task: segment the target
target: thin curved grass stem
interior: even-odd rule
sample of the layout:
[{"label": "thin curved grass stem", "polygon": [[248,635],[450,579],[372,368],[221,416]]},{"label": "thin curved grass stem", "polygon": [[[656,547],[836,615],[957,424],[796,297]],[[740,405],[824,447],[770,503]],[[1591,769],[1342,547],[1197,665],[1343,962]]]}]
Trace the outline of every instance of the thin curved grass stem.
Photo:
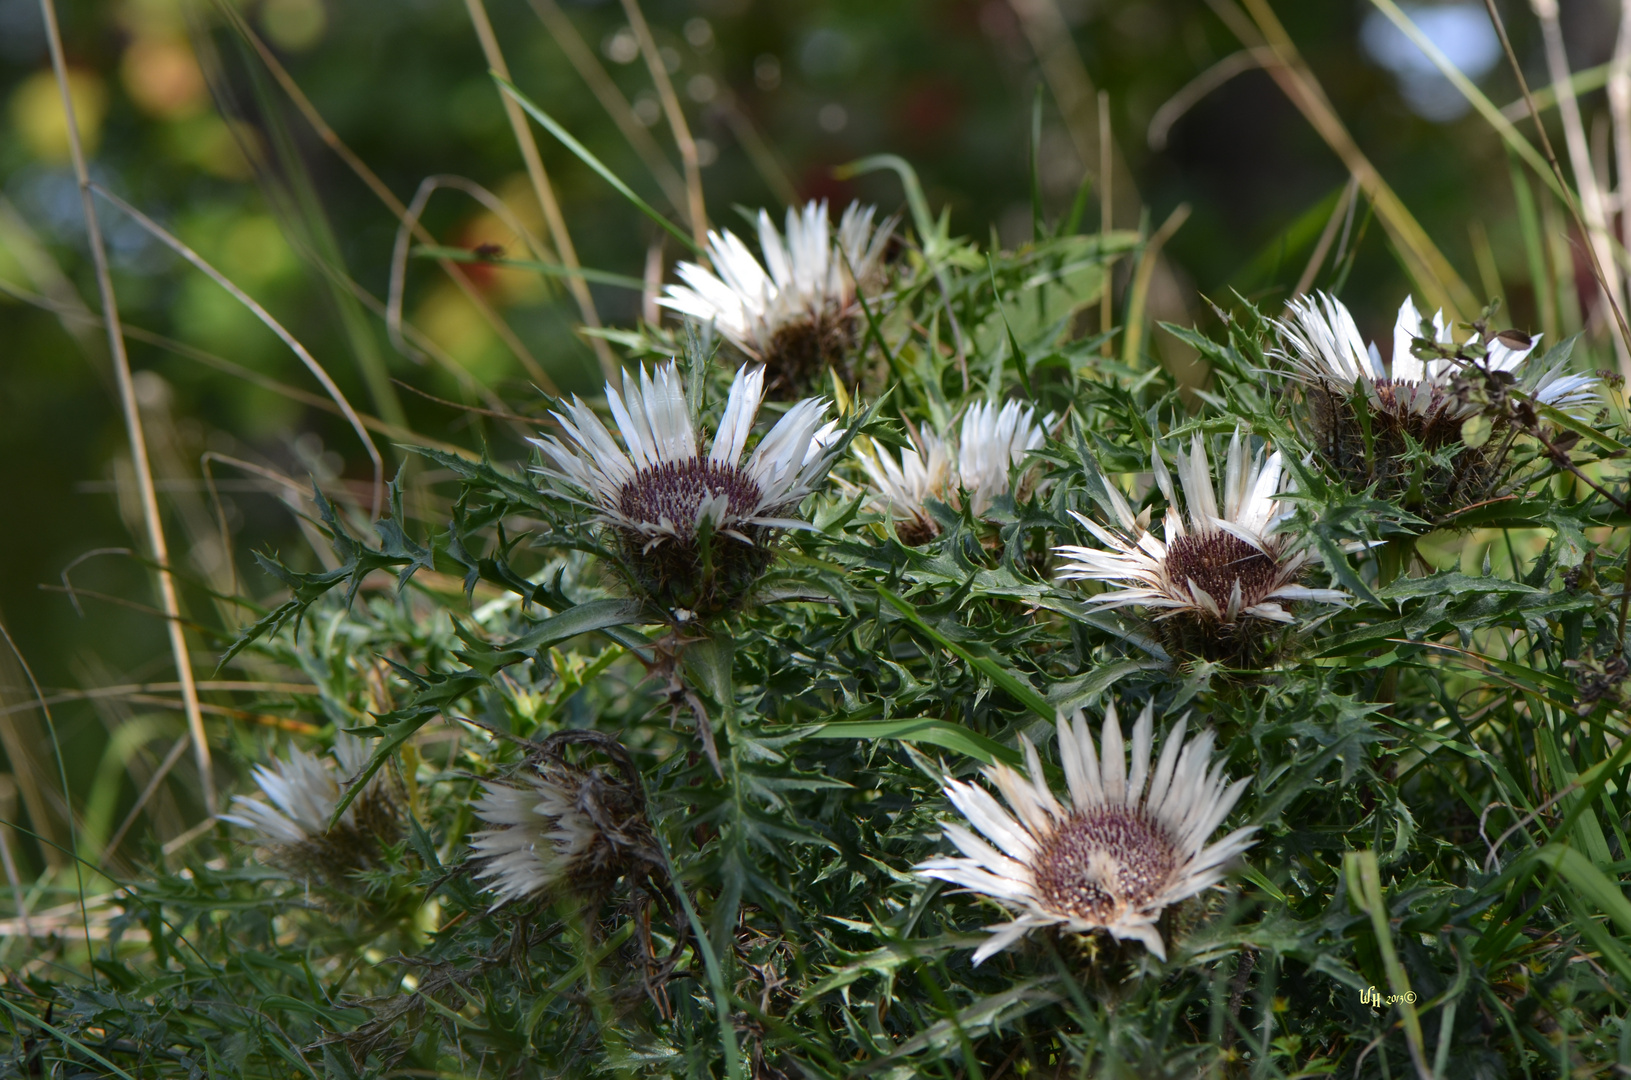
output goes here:
[{"label": "thin curved grass stem", "polygon": [[323,367],[307,349],[263,307],[184,243],[142,212],[99,185],[88,182],[88,188],[124,212],[151,234],[213,280],[249,310],[297,355],[333,400],[364,446],[373,466],[373,492],[371,518],[378,519],[383,505],[384,477],[384,461],[360,417]]},{"label": "thin curved grass stem", "polygon": [[[1617,312],[1622,295],[1621,278],[1608,225],[1608,215],[1604,193],[1598,182],[1577,98],[1574,92],[1555,0],[1530,0],[1541,26],[1548,72],[1552,79],[1578,197],[1579,210],[1593,255],[1593,265],[1606,300]],[[1631,375],[1631,346],[1624,333],[1612,335],[1621,373]]]},{"label": "thin curved grass stem", "polygon": [[[370,190],[400,221],[406,215],[406,206],[365,162],[353,152],[327,123],[287,70],[238,11],[224,0],[216,6],[232,26],[251,46],[274,79],[319,138]],[[493,309],[463,270],[454,261],[437,259],[440,268],[451,279],[494,332],[523,364],[536,366],[538,362],[508,323]],[[413,235],[423,243],[434,244],[436,238],[421,226],[416,226]],[[462,381],[469,381],[470,375],[453,362],[443,362]],[[416,342],[419,348],[432,353],[422,342]]]},{"label": "thin curved grass stem", "polygon": [[554,0],[529,0],[529,5],[631,146],[642,159],[674,210],[687,213],[688,197],[686,184],[644,125],[640,123],[627,99],[611,78],[569,18]]},{"label": "thin curved grass stem", "polygon": [[622,0],[622,4],[653,80],[682,159],[685,175],[689,223],[697,246],[705,249],[707,241],[707,221],[697,149],[663,59],[637,0]]},{"label": "thin curved grass stem", "polygon": [[[421,217],[430,197],[436,190],[446,187],[463,191],[500,219],[518,237],[524,240],[536,259],[547,260],[550,254],[540,239],[531,234],[503,201],[484,187],[465,178],[451,175],[435,175],[425,178],[402,216],[393,249],[385,314],[387,333],[394,345],[406,354],[408,347],[403,335],[403,300],[410,237],[422,232]],[[529,351],[516,354],[530,378],[546,393],[558,395],[558,388]]]},{"label": "thin curved grass stem", "polygon": [[[580,266],[563,214],[556,198],[531,129],[520,106],[509,95],[500,94],[503,105],[561,263],[574,271]],[[466,6],[489,68],[506,81],[513,81],[482,0],[466,0]],[[567,278],[567,287],[576,301],[585,324],[592,330],[598,330],[602,325],[586,282],[579,278]],[[622,369],[606,342],[598,336],[589,335],[588,340],[607,379],[612,380]]]},{"label": "thin curved grass stem", "polygon": [[175,586],[144,433],[107,256],[94,201],[92,184],[72,99],[62,41],[52,0],[39,0],[52,62],[64,112],[71,158],[79,190],[122,411],[124,415],[140,502],[158,577],[160,595],[173,659],[182,688],[182,696],[200,778],[201,792],[206,811],[213,817],[217,808],[211,756],[205,732]]}]

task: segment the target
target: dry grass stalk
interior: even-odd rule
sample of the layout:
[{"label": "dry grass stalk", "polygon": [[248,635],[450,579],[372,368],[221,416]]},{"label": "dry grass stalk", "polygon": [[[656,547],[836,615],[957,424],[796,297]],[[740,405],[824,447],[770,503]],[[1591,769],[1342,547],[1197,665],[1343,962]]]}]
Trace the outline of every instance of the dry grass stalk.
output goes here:
[{"label": "dry grass stalk", "polygon": [[688,195],[686,183],[665,156],[655,140],[634,114],[632,107],[571,21],[554,0],[529,0],[530,6],[609,116],[647,167],[673,209],[686,214],[688,207]]},{"label": "dry grass stalk", "polygon": [[156,496],[129,360],[125,347],[109,265],[96,210],[86,158],[73,105],[61,37],[52,0],[40,0],[52,63],[62,101],[72,162],[79,188],[107,334],[153,559],[157,569],[160,595],[173,658],[182,688],[182,698],[197,763],[204,806],[212,817],[217,807],[211,756],[204,727],[188,647],[180,617],[179,600],[171,570],[169,553]]},{"label": "dry grass stalk", "polygon": [[[333,400],[363,444],[373,465],[374,485],[371,516],[377,519],[383,506],[384,472],[383,459],[360,417],[326,371],[305,347],[264,308],[189,247],[142,212],[100,186],[87,181],[87,190],[95,192],[132,218],[149,233],[217,283],[278,336],[301,360]],[[144,452],[142,469],[147,469]]]},{"label": "dry grass stalk", "polygon": [[[335,133],[281,63],[237,10],[229,4],[222,3],[217,6],[233,26],[255,50],[264,65],[316,134],[400,221],[406,214],[406,206],[384,183]],[[437,264],[456,285],[493,331],[525,366],[537,366],[538,362],[513,330],[493,309],[460,266],[442,258]],[[436,358],[447,369],[467,385],[473,382],[466,371],[420,336],[414,342],[415,346]],[[435,238],[421,226],[415,226],[414,237],[424,244],[435,244]],[[358,297],[380,314],[380,302],[363,292]]]},{"label": "dry grass stalk", "polygon": [[[500,97],[550,233],[559,261],[569,269],[576,270],[580,265],[562,213],[531,130],[522,109],[512,96],[500,93]],[[465,0],[468,11],[490,70],[505,81],[513,81],[482,0]],[[574,297],[586,326],[592,330],[600,330],[601,324],[586,282],[580,277],[567,277],[567,287]],[[589,335],[588,340],[606,377],[614,378],[621,369],[606,342],[598,337]]]},{"label": "dry grass stalk", "polygon": [[1479,311],[1482,305],[1354,140],[1266,0],[1242,0],[1247,10],[1243,11],[1230,0],[1209,0],[1209,4],[1247,49],[1269,48],[1277,61],[1265,69],[1343,163],[1369,199],[1414,282],[1432,307],[1444,308],[1448,317],[1459,318]]},{"label": "dry grass stalk", "polygon": [[622,0],[624,9],[656,88],[681,157],[685,173],[688,215],[693,238],[699,249],[705,249],[707,242],[707,218],[701,180],[698,152],[663,59],[637,0]]},{"label": "dry grass stalk", "polygon": [[[1614,240],[1609,231],[1605,191],[1599,185],[1578,102],[1570,80],[1570,72],[1555,0],[1531,0],[1531,5],[1541,25],[1545,56],[1556,96],[1582,217],[1593,253],[1600,287],[1608,304],[1618,306],[1623,295],[1619,265],[1615,257]],[[1631,376],[1631,349],[1622,334],[1612,334],[1621,371]]]}]

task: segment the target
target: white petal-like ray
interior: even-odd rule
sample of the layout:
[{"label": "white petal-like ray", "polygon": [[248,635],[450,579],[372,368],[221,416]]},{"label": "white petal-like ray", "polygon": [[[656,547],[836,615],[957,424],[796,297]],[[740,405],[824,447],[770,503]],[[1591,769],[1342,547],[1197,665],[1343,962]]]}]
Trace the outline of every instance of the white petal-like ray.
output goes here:
[{"label": "white petal-like ray", "polygon": [[[1421,415],[1447,408],[1452,416],[1468,416],[1478,405],[1454,401],[1448,394],[1462,364],[1442,357],[1423,361],[1412,354],[1411,343],[1421,333],[1422,315],[1411,295],[1403,300],[1395,317],[1391,369],[1385,371],[1374,344],[1365,350],[1349,310],[1332,296],[1321,293],[1291,301],[1289,318],[1275,322],[1283,346],[1270,352],[1289,362],[1293,375],[1307,383],[1318,384],[1345,396],[1358,384],[1373,408],[1383,407],[1376,388],[1387,380],[1395,384],[1394,402],[1408,412]],[[1581,409],[1594,405],[1598,380],[1591,376],[1562,376],[1575,381],[1569,389],[1588,390],[1580,397],[1554,402],[1543,396],[1556,371],[1521,373],[1540,342],[1536,336],[1527,347],[1515,348],[1496,336],[1485,345],[1484,368],[1517,374],[1519,390],[1560,408]],[[1442,345],[1454,344],[1453,330],[1439,310],[1432,321],[1432,339]]]}]

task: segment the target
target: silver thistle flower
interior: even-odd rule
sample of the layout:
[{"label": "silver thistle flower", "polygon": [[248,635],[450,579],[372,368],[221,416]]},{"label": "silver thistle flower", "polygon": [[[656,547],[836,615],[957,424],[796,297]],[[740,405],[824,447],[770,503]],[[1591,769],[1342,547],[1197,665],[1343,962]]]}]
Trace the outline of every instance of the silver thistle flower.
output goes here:
[{"label": "silver thistle flower", "polygon": [[[1087,598],[1089,604],[1105,609],[1133,606],[1159,611],[1158,622],[1182,621],[1172,640],[1177,647],[1215,657],[1236,654],[1251,641],[1241,633],[1251,620],[1290,624],[1295,618],[1283,605],[1288,602],[1343,603],[1349,598],[1341,590],[1310,588],[1298,583],[1313,558],[1301,540],[1279,530],[1291,508],[1273,497],[1287,488],[1279,452],[1249,459],[1238,429],[1229,444],[1221,510],[1204,441],[1197,432],[1189,454],[1177,453],[1177,466],[1185,504],[1180,504],[1158,448],[1152,453],[1152,467],[1168,506],[1161,538],[1149,531],[1147,512],[1135,518],[1123,494],[1105,477],[1102,484],[1119,526],[1119,533],[1073,511],[1073,515],[1105,548],[1065,545],[1054,550],[1066,559],[1058,573],[1060,580],[1097,580],[1117,586]],[[1187,504],[1187,521],[1179,506]]]},{"label": "silver thistle flower", "polygon": [[875,505],[886,510],[896,519],[901,540],[911,544],[923,544],[939,533],[939,526],[926,508],[929,498],[952,505],[967,505],[976,518],[986,516],[996,498],[1011,492],[1013,468],[1023,461],[1027,453],[1042,446],[1046,427],[1053,421],[1050,415],[1037,424],[1034,409],[1010,400],[999,409],[991,402],[982,400],[965,411],[956,442],[928,430],[918,435],[916,448],[902,448],[898,463],[888,450],[873,446],[869,452],[857,451],[856,456],[872,484]]},{"label": "silver thistle flower", "polygon": [[707,252],[711,269],[696,263],[682,262],[675,271],[686,284],[669,286],[660,303],[703,324],[712,324],[744,354],[768,366],[772,390],[784,396],[812,388],[830,366],[846,384],[853,378],[848,355],[855,345],[858,313],[857,293],[873,294],[882,283],[884,254],[895,224],[891,219],[874,231],[875,208],[853,203],[845,210],[834,237],[825,200],[787,211],[785,237],[777,231],[769,215],[761,210],[757,225],[763,263],[730,231],[710,232]]},{"label": "silver thistle flower", "polygon": [[1028,776],[1000,763],[981,770],[1008,803],[1007,809],[981,787],[957,779],[946,782],[945,793],[970,826],[948,823],[943,833],[964,856],[929,859],[915,868],[920,875],[946,881],[995,899],[1018,916],[987,928],[992,936],[973,953],[976,965],[1037,929],[1056,926],[1076,934],[1103,929],[1119,940],[1138,940],[1163,961],[1167,950],[1156,923],[1165,909],[1223,881],[1230,861],[1250,846],[1256,826],[1240,828],[1214,843],[1207,843],[1251,781],[1225,782],[1223,761],[1209,768],[1214,736],[1209,729],[1185,745],[1182,719],[1169,731],[1152,774],[1153,706],[1146,707],[1133,728],[1130,769],[1119,721],[1113,705],[1107,709],[1098,753],[1081,710],[1069,725],[1061,713],[1057,726],[1060,758],[1069,788],[1069,802],[1061,803],[1046,783],[1038,751],[1028,738],[1021,736]]},{"label": "silver thistle flower", "polygon": [[[1456,374],[1465,366],[1443,357],[1424,361],[1413,354],[1410,345],[1421,332],[1422,316],[1410,295],[1402,302],[1395,323],[1391,370],[1385,370],[1375,344],[1366,347],[1350,312],[1340,300],[1321,292],[1291,301],[1291,318],[1274,323],[1285,345],[1275,354],[1289,361],[1298,379],[1346,394],[1359,384],[1375,408],[1427,417],[1438,415],[1461,421],[1478,407],[1455,398],[1451,392]],[[1522,387],[1541,403],[1568,410],[1596,403],[1598,380],[1592,375],[1565,375],[1559,366],[1530,377]],[[1490,341],[1482,365],[1489,370],[1517,376],[1541,339],[1537,336],[1519,348],[1497,336]],[[1455,345],[1441,310],[1433,318],[1434,340],[1441,345]]]},{"label": "silver thistle flower", "polygon": [[[809,527],[789,515],[827,474],[836,452],[827,447],[837,433],[836,422],[823,425],[827,399],[809,397],[791,407],[743,462],[743,453],[764,393],[764,368],[742,368],[736,373],[712,447],[703,455],[687,407],[685,391],[675,363],[670,362],[636,380],[625,372],[622,395],[607,383],[606,398],[622,440],[621,447],[595,413],[577,397],[553,415],[572,444],[547,434],[533,441],[555,465],[552,475],[584,493],[600,521],[614,530],[638,587],[658,602],[695,611],[715,611],[729,606],[760,576],[772,557],[768,545],[777,530]],[[713,571],[700,578],[705,562]],[[705,559],[702,544],[712,545]]]},{"label": "silver thistle flower", "polygon": [[530,897],[563,893],[592,895],[608,888],[614,879],[638,861],[649,842],[637,795],[627,783],[618,783],[597,771],[582,769],[548,759],[521,776],[521,786],[489,781],[475,804],[476,816],[493,827],[473,834],[471,859],[481,866],[475,876],[499,897],[493,906]]},{"label": "silver thistle flower", "polygon": [[235,813],[221,815],[223,820],[255,833],[278,861],[302,873],[338,878],[371,862],[381,843],[394,839],[399,827],[395,804],[378,776],[347,807],[331,830],[330,823],[343,792],[343,782],[360,772],[371,756],[366,742],[345,732],[336,733],[332,756],[320,757],[292,745],[285,758],[252,770],[262,797],[234,796]]},{"label": "silver thistle flower", "polygon": [[[1330,295],[1318,294],[1292,301],[1290,318],[1275,323],[1282,345],[1271,353],[1287,361],[1293,378],[1302,386],[1306,410],[1302,422],[1327,467],[1356,491],[1374,488],[1376,493],[1431,521],[1486,498],[1502,479],[1511,429],[1505,410],[1492,408],[1477,378],[1479,368],[1511,378],[1517,390],[1542,404],[1579,413],[1597,404],[1600,383],[1595,376],[1564,374],[1565,361],[1541,371],[1526,364],[1539,340],[1499,334],[1489,340],[1477,365],[1443,357],[1420,359],[1411,350],[1424,325],[1412,298],[1406,296],[1396,319],[1391,369],[1385,369],[1378,349],[1364,344],[1348,308]],[[1441,311],[1433,317],[1431,339],[1441,346],[1455,346]]]}]

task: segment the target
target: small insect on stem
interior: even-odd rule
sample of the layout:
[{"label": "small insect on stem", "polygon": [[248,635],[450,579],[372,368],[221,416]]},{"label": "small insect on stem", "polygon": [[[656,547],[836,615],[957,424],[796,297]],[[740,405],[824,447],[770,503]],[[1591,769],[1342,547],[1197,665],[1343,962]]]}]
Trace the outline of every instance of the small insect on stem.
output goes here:
[{"label": "small insect on stem", "polygon": [[505,253],[505,248],[500,244],[488,242],[479,244],[471,249],[473,254],[478,260],[490,262],[502,258]]}]

